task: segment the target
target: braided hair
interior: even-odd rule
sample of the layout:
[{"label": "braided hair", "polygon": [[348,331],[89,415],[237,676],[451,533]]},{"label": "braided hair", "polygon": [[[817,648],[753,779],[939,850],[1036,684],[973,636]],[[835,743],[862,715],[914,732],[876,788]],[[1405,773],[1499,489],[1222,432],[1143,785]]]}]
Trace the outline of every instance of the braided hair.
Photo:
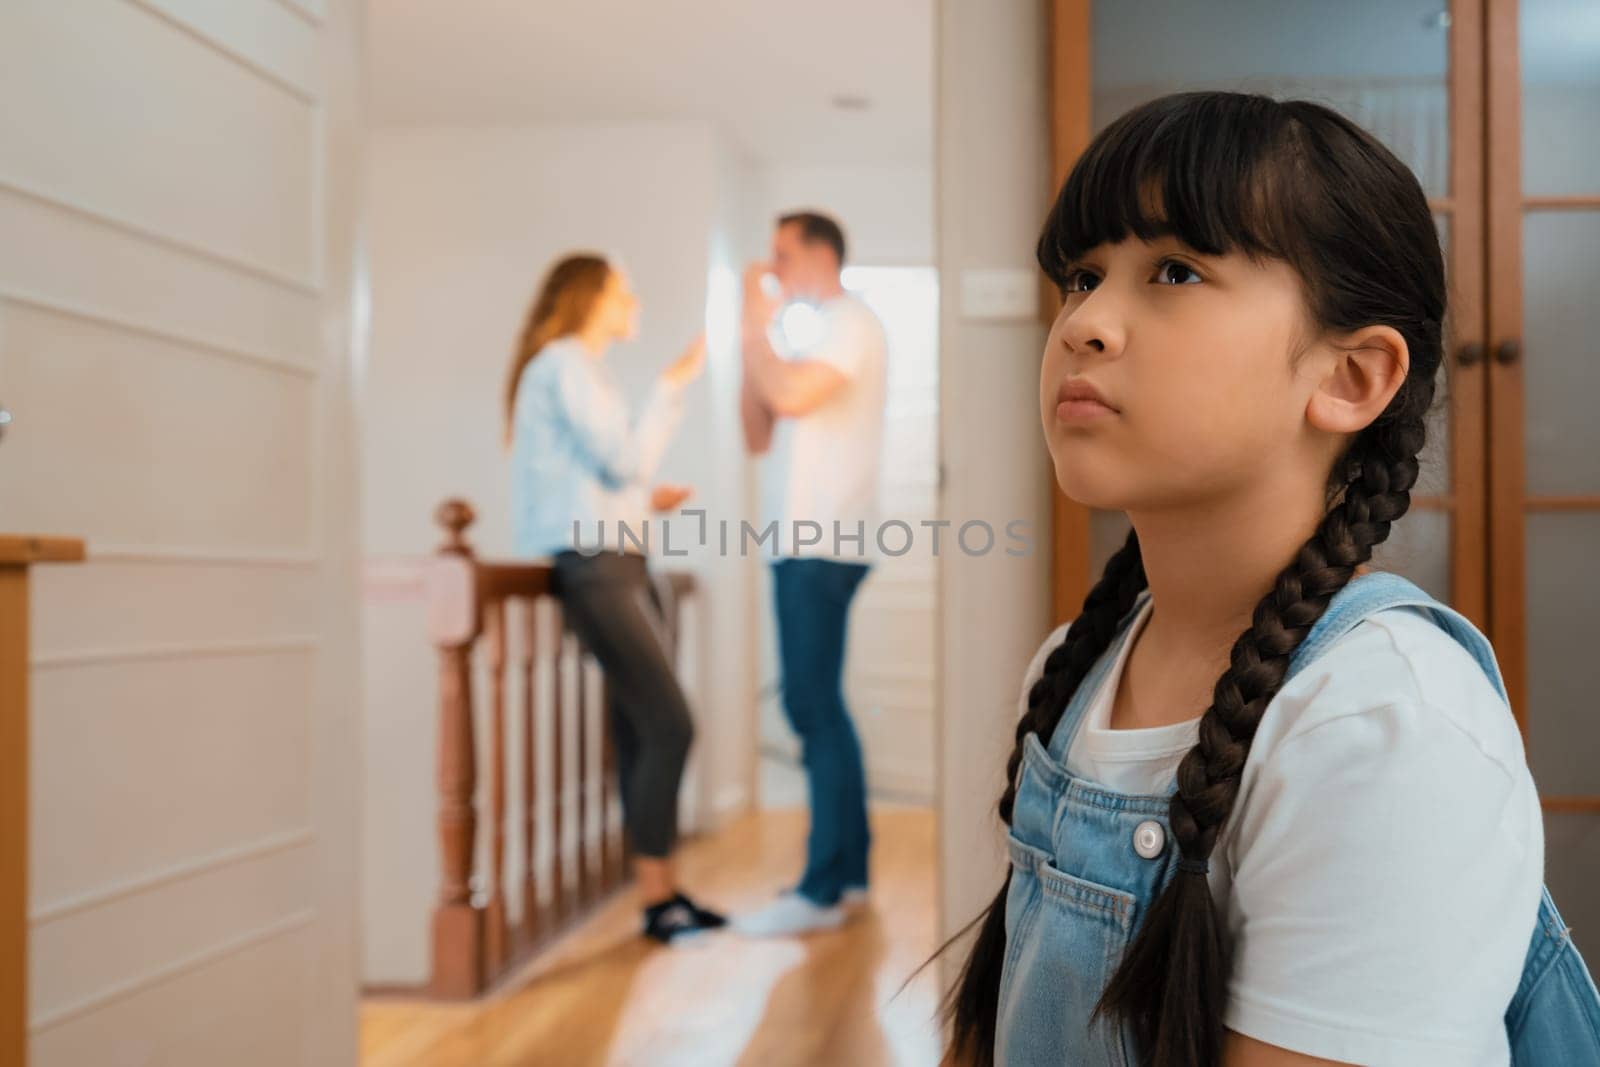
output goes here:
[{"label": "braided hair", "polygon": [[[1239,636],[1198,725],[1198,741],[1178,766],[1169,816],[1180,859],[1178,873],[1155,899],[1095,1010],[1131,1027],[1145,1062],[1155,1067],[1204,1067],[1220,1062],[1229,957],[1205,870],[1232,811],[1257,725],[1286,678],[1290,659],[1336,594],[1346,586],[1409,506],[1441,358],[1446,293],[1442,254],[1424,194],[1412,173],[1374,138],[1344,117],[1320,105],[1243,94],[1206,92],[1166,96],[1127,113],[1098,136],[1069,175],[1038,240],[1038,258],[1044,272],[1061,285],[1074,258],[1099,245],[1171,234],[1202,254],[1242,253],[1287,261],[1302,279],[1310,317],[1320,330],[1335,334],[1383,323],[1402,335],[1412,356],[1407,377],[1380,417],[1353,437],[1328,477],[1325,516],[1255,607],[1249,628]],[[1030,732],[1048,740],[1082,679],[1107,649],[1146,582],[1136,532],[1109,561],[1059,646],[1049,652],[1018,727],[998,812],[1010,824],[1024,741]],[[992,1065],[1010,875],[989,908],[948,1008],[961,1062]]]}]

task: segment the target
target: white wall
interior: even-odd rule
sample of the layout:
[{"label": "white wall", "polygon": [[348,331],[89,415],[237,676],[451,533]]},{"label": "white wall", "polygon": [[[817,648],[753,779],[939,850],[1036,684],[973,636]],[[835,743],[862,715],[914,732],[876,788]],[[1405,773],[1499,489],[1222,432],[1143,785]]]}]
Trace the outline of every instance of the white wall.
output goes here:
[{"label": "white wall", "polygon": [[[738,323],[742,270],[762,249],[745,226],[753,181],[752,166],[728,140],[719,137],[715,146],[716,195],[714,199],[708,289],[708,344],[711,369],[707,377],[711,439],[719,443],[708,481],[701,485],[701,503],[711,509],[715,502],[729,502],[746,512],[757,497],[757,466],[745,456],[738,403],[741,382]],[[726,711],[712,734],[701,730],[693,760],[707,762],[707,770],[694,769],[701,801],[713,826],[756,803],[757,617],[765,584],[762,562],[753,557],[724,559],[701,567],[701,581],[712,584],[717,611],[708,621],[707,647],[718,651],[719,669],[707,676],[708,697]],[[726,658],[721,650],[737,651],[737,659]],[[733,510],[719,503],[716,510]]]},{"label": "white wall", "polygon": [[[1013,517],[1030,521],[1036,549],[1028,559],[995,554],[974,558],[955,553],[942,557],[939,811],[941,936],[950,936],[976,915],[998,889],[1006,864],[995,809],[1015,721],[1017,697],[1026,663],[1049,629],[1049,499],[1051,474],[1037,416],[1038,368],[1045,330],[1037,321],[991,323],[963,320],[958,300],[948,297],[941,308],[942,449],[946,470],[944,515],[956,523],[981,517],[1000,528]],[[1047,35],[1046,5],[1039,0],[1004,6],[977,0],[938,0],[937,218],[942,292],[957,294],[962,269],[999,267],[1029,268],[1038,226],[1048,206]],[[963,956],[960,947],[945,955],[946,976],[952,978]]]},{"label": "white wall", "polygon": [[355,893],[357,738],[355,495],[350,409],[357,226],[361,4],[348,0],[61,3],[27,0],[0,7],[0,61],[11,101],[0,122],[0,393],[17,418],[0,451],[0,526],[87,538],[87,564],[40,570],[34,582],[30,817],[30,1062],[39,1067],[115,1063],[278,1065],[352,1063],[356,1055]]},{"label": "white wall", "polygon": [[[501,392],[510,354],[542,272],[561,252],[591,248],[621,258],[644,305],[640,337],[607,357],[634,398],[697,332],[709,328],[708,372],[692,387],[684,428],[668,453],[659,478],[691,484],[713,513],[740,514],[749,477],[737,428],[736,266],[747,254],[736,234],[743,166],[708,124],[693,122],[610,122],[471,129],[385,129],[375,132],[369,173],[372,207],[373,343],[366,393],[365,546],[369,556],[365,672],[369,683],[364,868],[365,978],[372,983],[417,983],[427,976],[427,923],[438,880],[434,806],[435,660],[428,645],[415,561],[440,541],[432,510],[447,496],[465,496],[479,513],[468,535],[481,557],[506,557],[511,543],[507,462],[501,447]],[[702,553],[655,564],[697,571],[703,592],[695,609],[700,666],[691,696],[700,728],[683,796],[686,826],[703,826],[743,808],[750,800],[749,561],[719,562]],[[488,830],[480,823],[480,857]]]}]

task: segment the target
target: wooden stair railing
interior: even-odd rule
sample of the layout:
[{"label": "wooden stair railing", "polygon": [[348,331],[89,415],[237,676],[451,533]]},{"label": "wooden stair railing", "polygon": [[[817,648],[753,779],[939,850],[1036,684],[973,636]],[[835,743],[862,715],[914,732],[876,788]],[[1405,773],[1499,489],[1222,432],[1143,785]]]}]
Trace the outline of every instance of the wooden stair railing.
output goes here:
[{"label": "wooden stair railing", "polygon": [[24,1065],[27,1052],[28,829],[29,601],[30,568],[33,564],[81,561],[84,557],[83,541],[66,538],[0,534],[0,1064]]},{"label": "wooden stair railing", "polygon": [[[479,561],[464,535],[476,516],[467,502],[452,498],[439,506],[434,516],[447,535],[425,572],[429,631],[440,657],[437,769],[441,888],[432,918],[430,995],[448,1000],[475,997],[516,968],[624,883],[626,862],[603,679],[562,616],[551,590],[550,565]],[[487,790],[478,809],[477,725],[473,691],[475,649],[489,677]],[[507,817],[507,664],[516,677],[520,747],[515,765],[521,785],[509,823]],[[505,862],[508,833],[515,834],[524,865],[517,891],[520,920],[512,924],[507,904]],[[668,641],[676,645],[680,598],[694,593],[693,576],[682,572],[669,575],[673,607],[666,625]],[[488,868],[482,881],[475,881],[475,857],[479,825],[487,828]],[[549,682],[548,732],[536,706],[542,677]],[[540,800],[544,801],[550,840],[540,842]]]}]

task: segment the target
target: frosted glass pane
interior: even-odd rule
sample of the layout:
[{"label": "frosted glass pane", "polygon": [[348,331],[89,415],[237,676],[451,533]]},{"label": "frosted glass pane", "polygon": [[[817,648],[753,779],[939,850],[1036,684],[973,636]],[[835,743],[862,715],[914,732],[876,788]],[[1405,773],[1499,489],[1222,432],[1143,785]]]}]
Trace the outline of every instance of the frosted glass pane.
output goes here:
[{"label": "frosted glass pane", "polygon": [[1526,521],[1527,721],[1529,760],[1542,794],[1600,794],[1600,657],[1595,654],[1594,606],[1600,602],[1600,568],[1595,567],[1595,546],[1600,544],[1600,513],[1561,512],[1529,514]]},{"label": "frosted glass pane", "polygon": [[1375,550],[1373,564],[1376,568],[1397,573],[1411,580],[1435,598],[1448,604],[1451,588],[1450,515],[1446,511],[1414,509],[1391,526],[1390,538]]},{"label": "frosted glass pane", "polygon": [[1571,928],[1573,940],[1592,970],[1600,959],[1600,892],[1595,891],[1600,882],[1600,814],[1547,812],[1545,816],[1545,835],[1546,883],[1565,923]]},{"label": "frosted glass pane", "polygon": [[1522,117],[1522,182],[1525,195],[1600,195],[1600,5],[1590,0],[1519,0],[1519,34]]},{"label": "frosted glass pane", "polygon": [[1525,217],[1523,259],[1525,423],[1527,491],[1535,496],[1600,493],[1600,421],[1593,410],[1600,393],[1600,304],[1595,283],[1600,274],[1600,211],[1532,212]]},{"label": "frosted glass pane", "polygon": [[1280,0],[1231,0],[1224,4],[1199,4],[1189,0],[1123,0],[1093,4],[1093,119],[1097,130],[1136,104],[1173,91],[1220,88],[1315,100],[1345,113],[1382,140],[1415,171],[1429,196],[1448,194],[1448,6],[1436,0],[1347,0],[1338,4],[1284,3]]}]

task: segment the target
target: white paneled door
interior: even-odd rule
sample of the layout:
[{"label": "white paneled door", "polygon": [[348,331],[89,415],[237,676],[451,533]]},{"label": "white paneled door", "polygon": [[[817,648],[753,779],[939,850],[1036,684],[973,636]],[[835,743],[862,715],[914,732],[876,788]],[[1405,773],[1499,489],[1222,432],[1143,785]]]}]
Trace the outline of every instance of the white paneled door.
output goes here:
[{"label": "white paneled door", "polygon": [[84,537],[90,555],[82,567],[37,572],[33,590],[29,911],[29,1056],[34,1067],[99,1064],[264,1065],[354,1063],[356,1013],[357,691],[356,478],[352,452],[352,369],[359,365],[357,224],[361,7],[357,0],[7,0],[0,9],[0,401],[15,418],[0,446],[0,529]]}]

